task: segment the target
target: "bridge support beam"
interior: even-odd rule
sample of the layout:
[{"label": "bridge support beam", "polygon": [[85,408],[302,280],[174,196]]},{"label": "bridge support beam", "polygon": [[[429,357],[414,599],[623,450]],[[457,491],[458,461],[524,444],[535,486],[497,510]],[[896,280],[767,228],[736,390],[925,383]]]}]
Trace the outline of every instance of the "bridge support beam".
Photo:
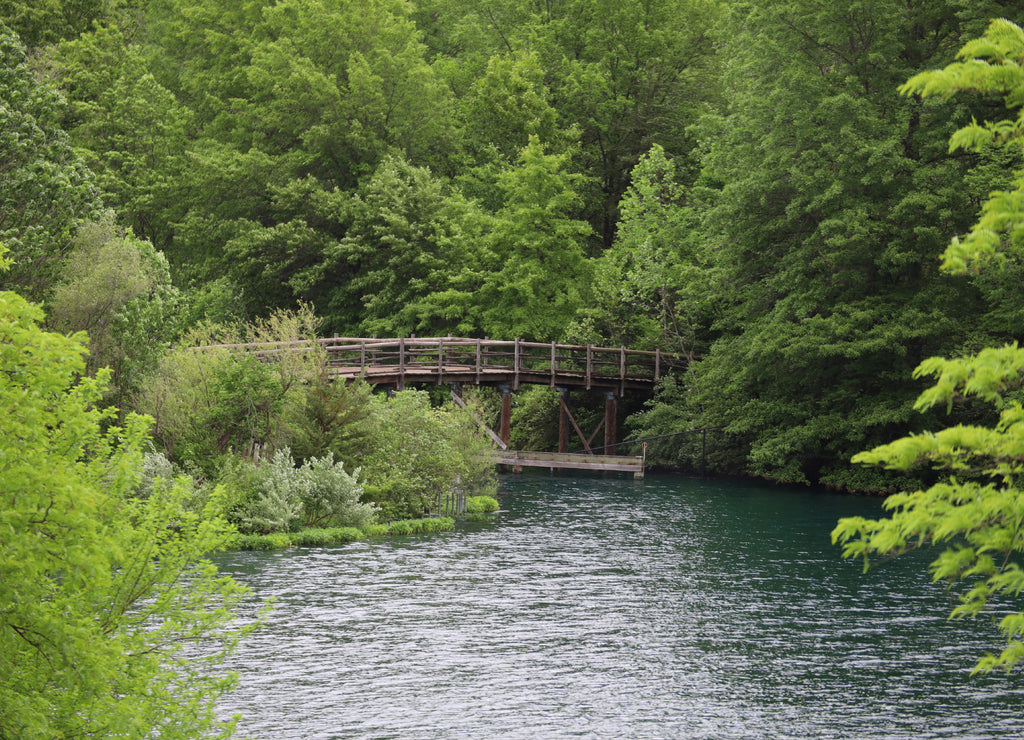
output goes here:
[{"label": "bridge support beam", "polygon": [[499,437],[507,449],[510,443],[511,433],[511,405],[512,391],[510,387],[503,385],[498,387],[502,395],[501,400],[501,407],[499,427]]},{"label": "bridge support beam", "polygon": [[604,455],[611,455],[615,453],[617,420],[617,400],[614,392],[608,391],[605,396],[604,439]]},{"label": "bridge support beam", "polygon": [[559,388],[559,420],[558,443],[558,452],[563,453],[568,452],[569,444],[569,430],[571,418],[567,403],[568,391],[563,388]]}]

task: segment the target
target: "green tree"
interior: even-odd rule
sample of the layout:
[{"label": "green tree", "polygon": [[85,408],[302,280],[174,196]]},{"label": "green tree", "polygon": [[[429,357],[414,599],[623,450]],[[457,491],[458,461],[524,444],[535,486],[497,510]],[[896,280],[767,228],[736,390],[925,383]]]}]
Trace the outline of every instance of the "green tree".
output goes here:
[{"label": "green tree", "polygon": [[538,341],[550,341],[561,338],[575,313],[588,299],[590,287],[590,264],[585,255],[584,243],[591,232],[589,224],[573,217],[580,200],[579,190],[587,178],[572,171],[569,155],[546,154],[537,136],[531,135],[527,146],[522,149],[518,166],[502,175],[499,184],[504,194],[504,205],[496,215],[489,242],[491,264],[486,274],[478,277],[476,300],[479,304],[481,328],[490,336],[505,337],[515,336]]},{"label": "green tree", "polygon": [[690,427],[727,425],[724,437],[752,473],[775,479],[860,487],[885,484],[882,473],[850,469],[846,461],[857,450],[920,425],[911,408],[916,391],[909,374],[922,358],[977,341],[986,304],[978,289],[963,279],[939,274],[936,259],[952,235],[968,228],[987,185],[974,181],[980,192],[970,192],[967,175],[979,159],[970,153],[947,158],[933,133],[950,133],[969,113],[963,106],[899,97],[895,88],[919,68],[951,59],[976,13],[955,0],[905,5],[873,0],[849,7],[806,0],[752,0],[731,5],[722,31],[726,87],[732,103],[728,115],[703,120],[709,148],[703,178],[694,192],[702,207],[702,238],[714,258],[713,289],[721,298],[713,329],[717,335],[690,388]]},{"label": "green tree", "polygon": [[[1024,468],[1024,410],[1019,389],[1024,381],[1024,352],[1015,343],[955,359],[929,358],[918,366],[914,377],[933,377],[935,384],[920,395],[915,405],[919,410],[965,402],[991,405],[999,417],[993,426],[959,424],[942,430],[906,437],[853,457],[855,461],[903,471],[925,466],[946,472],[948,477],[926,489],[892,495],[884,503],[891,516],[874,521],[859,517],[842,519],[831,536],[843,545],[844,556],[862,558],[867,568],[875,558],[888,558],[927,546],[944,548],[930,567],[935,580],[964,585],[953,618],[999,614],[999,626],[1008,643],[1000,655],[988,655],[979,660],[974,670],[1011,669],[1024,658],[1024,611],[1020,611],[1018,597],[1024,589],[1024,571],[1019,560],[1024,548],[1024,493],[1018,483]],[[1002,18],[991,22],[986,34],[961,48],[958,61],[939,70],[917,74],[900,89],[907,95],[948,97],[956,93],[998,94],[1010,110],[1024,107],[1024,29]],[[1024,175],[1018,173],[1012,189],[994,192],[984,206],[983,216],[964,239],[954,239],[944,254],[943,269],[950,272],[997,271],[1021,260],[1024,243]],[[1024,112],[1014,119],[971,124],[958,130],[950,139],[950,151],[998,146],[1020,149],[1024,130]]]},{"label": "green tree", "polygon": [[360,331],[362,336],[442,335],[455,330],[458,324],[433,308],[431,296],[450,290],[460,270],[476,260],[472,254],[479,249],[481,214],[477,208],[425,168],[413,167],[400,156],[387,156],[372,176],[358,189],[349,205],[350,224],[344,237],[330,250],[325,274],[352,276],[329,291],[328,321],[337,331]]},{"label": "green tree", "polygon": [[172,262],[197,265],[200,278],[228,273],[241,288],[249,314],[264,315],[271,309],[292,307],[297,299],[323,304],[327,290],[350,275],[325,274],[325,260],[348,226],[347,195],[372,175],[388,152],[399,151],[412,162],[426,163],[447,146],[450,126],[446,90],[434,76],[406,2],[393,0],[354,4],[284,0],[265,7],[260,3],[197,3],[169,0],[154,12],[151,33],[159,52],[151,65],[159,81],[192,109],[201,134],[189,153],[192,162],[179,190],[185,210],[176,229],[174,249],[167,252]]},{"label": "green tree", "polygon": [[381,507],[381,516],[386,519],[404,519],[424,516],[436,507],[438,498],[456,489],[484,494],[494,492],[494,465],[488,462],[484,453],[490,449],[489,441],[483,436],[471,411],[449,407],[444,409],[432,408],[427,392],[406,390],[389,397],[381,395],[373,397],[375,406],[372,438],[366,452],[359,461],[368,499]]},{"label": "green tree", "polygon": [[61,264],[79,222],[99,214],[99,197],[92,175],[73,149],[68,137],[60,127],[65,102],[52,86],[38,80],[30,68],[24,47],[15,34],[0,22],[0,188],[0,240],[9,250],[13,264],[0,283],[0,287],[16,289],[32,300],[40,300],[46,297],[61,269]]},{"label": "green tree", "polygon": [[[719,102],[712,29],[722,3],[715,0],[626,0],[574,0],[540,3],[523,0],[468,3],[445,0],[425,0],[417,5],[417,16],[426,32],[426,41],[439,56],[435,66],[459,96],[467,152],[486,161],[513,143],[512,155],[527,142],[523,134],[537,134],[548,152],[559,154],[566,150],[558,131],[574,133],[576,167],[590,176],[574,215],[591,223],[592,232],[587,251],[610,246],[614,238],[618,203],[629,184],[629,174],[643,153],[657,141],[679,162],[688,183],[700,167],[690,128],[707,106]],[[470,178],[485,174],[469,171]]]},{"label": "green tree", "polygon": [[[0,539],[0,738],[115,737],[119,738],[229,736],[233,723],[218,721],[213,703],[234,681],[218,667],[242,633],[231,625],[231,613],[244,591],[229,579],[219,578],[203,556],[224,545],[230,531],[222,519],[206,519],[183,508],[181,486],[157,487],[147,499],[134,498],[148,426],[142,417],[129,417],[124,427],[109,426],[114,409],[96,410],[104,390],[105,376],[83,378],[85,349],[82,335],[68,337],[40,330],[42,311],[13,292],[0,292]],[[187,645],[201,642],[200,654]]]},{"label": "green tree", "polygon": [[[631,176],[631,184],[620,205],[621,217],[615,243],[598,260],[595,268],[594,307],[584,310],[580,320],[582,337],[592,341],[634,347],[692,352],[697,349],[698,331],[710,325],[709,298],[706,288],[709,284],[710,260],[699,247],[697,217],[678,179],[675,162],[656,144],[638,163]],[[587,329],[593,329],[595,336],[586,336]]]},{"label": "green tree", "polygon": [[141,44],[133,42],[116,26],[101,26],[61,45],[52,59],[62,88],[69,99],[68,114],[63,126],[75,147],[96,177],[106,206],[113,209],[138,237],[150,240],[159,250],[171,244],[174,223],[182,218],[180,183],[188,172],[186,153],[192,114],[154,77]]},{"label": "green tree", "polygon": [[125,2],[121,0],[0,0],[0,16],[6,25],[17,33],[23,42],[30,47],[37,47],[75,37],[84,32],[89,31],[95,22],[111,19],[132,4],[132,0]]},{"label": "green tree", "polygon": [[[154,417],[154,437],[162,444],[168,456],[177,464],[190,464],[208,474],[215,474],[220,458],[229,453],[254,458],[285,445],[289,417],[306,402],[306,387],[320,380],[327,357],[317,344],[298,352],[291,348],[295,343],[314,339],[318,321],[307,307],[291,312],[278,312],[267,319],[240,326],[198,325],[182,336],[177,346],[163,356],[155,370],[141,384],[134,398],[135,408]],[[257,355],[244,345],[254,343],[276,345],[280,348],[266,350]]]},{"label": "green tree", "polygon": [[84,331],[89,335],[87,371],[92,374],[107,366],[112,370],[111,383],[115,404],[121,408],[146,373],[154,369],[160,357],[181,331],[185,297],[172,285],[167,259],[148,242],[137,239],[115,225],[112,213],[102,220],[84,224],[78,232],[51,301],[50,326],[65,333]]}]

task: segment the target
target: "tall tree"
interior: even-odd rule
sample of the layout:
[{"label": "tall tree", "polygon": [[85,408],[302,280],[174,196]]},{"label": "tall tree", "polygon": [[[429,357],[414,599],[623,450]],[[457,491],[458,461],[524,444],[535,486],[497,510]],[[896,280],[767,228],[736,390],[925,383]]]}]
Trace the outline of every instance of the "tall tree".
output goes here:
[{"label": "tall tree", "polygon": [[[921,409],[967,401],[993,405],[999,420],[991,427],[964,424],[901,439],[857,456],[853,460],[905,471],[922,465],[946,471],[950,477],[926,489],[894,495],[884,503],[891,516],[874,521],[859,517],[840,520],[832,539],[844,543],[844,555],[863,559],[866,568],[874,558],[889,558],[932,545],[944,548],[930,567],[935,580],[965,584],[952,617],[997,616],[1007,646],[998,654],[980,658],[975,670],[1011,669],[1024,659],[1024,611],[1019,610],[1019,597],[1024,588],[1024,571],[1019,560],[1024,548],[1024,493],[1018,483],[1024,468],[1024,412],[1019,389],[1024,381],[1024,351],[1015,343],[955,359],[930,358],[921,364],[914,374],[935,379],[934,385],[919,396],[916,406]],[[967,42],[958,55],[960,60],[943,68],[914,76],[902,89],[906,94],[927,97],[978,92],[1001,97],[1010,110],[1024,107],[1024,30],[1005,19],[993,20],[983,37]],[[1011,188],[994,192],[986,202],[982,216],[964,239],[954,239],[944,254],[943,268],[950,272],[1003,271],[1009,264],[1018,267],[1024,257],[1024,177],[1018,172]],[[971,124],[957,131],[950,140],[950,150],[1004,147],[1021,152],[1024,112],[1013,119]],[[1022,299],[1019,281],[1014,300]]]},{"label": "tall tree", "polygon": [[337,331],[357,331],[384,336],[439,335],[455,331],[459,324],[433,308],[434,296],[451,290],[456,275],[474,261],[483,233],[473,226],[483,224],[484,214],[424,168],[413,167],[400,156],[388,156],[381,163],[374,174],[356,193],[350,205],[351,223],[344,238],[329,250],[325,274],[350,277],[346,280],[333,279],[328,306],[329,321]]},{"label": "tall tree", "polygon": [[13,265],[7,273],[0,276],[0,287],[16,288],[32,299],[38,300],[46,297],[61,269],[61,261],[69,248],[75,230],[79,222],[98,214],[99,195],[91,173],[76,154],[67,136],[60,126],[65,102],[53,87],[37,79],[30,69],[24,46],[13,32],[0,23],[0,186],[0,243],[9,249]]},{"label": "tall tree", "polygon": [[167,248],[173,237],[173,225],[181,216],[181,182],[187,171],[186,151],[192,115],[153,75],[141,45],[133,42],[117,26],[101,26],[61,45],[54,59],[61,85],[69,100],[69,114],[63,125],[76,149],[95,175],[107,207],[112,208],[138,237],[150,240],[157,248]]},{"label": "tall tree", "polygon": [[174,248],[167,251],[172,262],[200,264],[202,277],[228,273],[239,283],[250,312],[261,313],[302,300],[321,301],[331,281],[349,277],[321,274],[325,256],[344,235],[348,224],[347,195],[373,174],[378,164],[392,149],[413,162],[430,162],[446,144],[448,113],[446,93],[424,58],[425,48],[410,17],[410,6],[400,0],[377,0],[359,5],[289,0],[269,4],[184,3],[167,0],[164,10],[154,11],[151,33],[161,51],[153,65],[159,78],[193,109],[201,134],[189,153],[193,163],[181,194],[187,210],[178,224]]},{"label": "tall tree", "polygon": [[749,471],[777,479],[863,486],[869,473],[850,472],[845,462],[857,448],[918,422],[911,413],[914,390],[908,375],[921,358],[968,341],[986,304],[966,281],[938,275],[937,258],[951,235],[968,227],[981,194],[968,190],[966,176],[977,160],[974,156],[944,157],[934,132],[948,132],[968,113],[960,106],[898,97],[895,87],[916,68],[951,58],[973,18],[958,1],[898,4],[875,0],[842,7],[804,0],[754,1],[732,4],[722,37],[730,104],[728,115],[705,122],[710,147],[705,175],[709,183],[722,183],[705,215],[706,238],[716,252],[718,291],[728,299],[717,329],[723,333],[699,368],[692,418],[697,424],[724,425]]},{"label": "tall tree", "polygon": [[593,340],[636,347],[668,349],[692,353],[703,338],[697,331],[709,324],[711,298],[707,294],[710,261],[699,243],[696,213],[679,181],[674,160],[667,157],[663,148],[656,144],[640,161],[631,173],[631,184],[620,205],[621,217],[615,242],[597,261],[593,308],[585,308],[580,326],[595,332]]},{"label": "tall tree", "polygon": [[[652,144],[660,143],[671,156],[678,158],[688,180],[695,178],[699,166],[690,129],[706,106],[718,103],[712,29],[722,3],[717,0],[626,0],[575,0],[541,3],[524,0],[467,3],[448,0],[425,0],[418,4],[417,17],[427,31],[426,42],[441,56],[435,65],[462,100],[471,100],[482,92],[473,82],[491,75],[512,60],[534,60],[542,71],[547,98],[563,130],[577,132],[581,145],[577,153],[578,166],[591,176],[578,211],[592,226],[593,234],[588,248],[596,251],[613,243],[618,203],[629,183],[629,173]],[[466,122],[470,131],[493,114],[482,108]],[[506,102],[499,107],[499,115],[509,112]]]},{"label": "tall tree", "polygon": [[589,224],[574,217],[586,177],[571,171],[569,155],[546,154],[537,136],[531,136],[529,143],[522,151],[518,167],[505,174],[499,182],[504,194],[504,207],[497,213],[489,242],[493,267],[482,278],[476,297],[480,310],[481,329],[493,336],[515,336],[540,341],[561,339],[575,312],[588,300],[591,280],[590,265],[585,256],[584,244],[591,231]]}]

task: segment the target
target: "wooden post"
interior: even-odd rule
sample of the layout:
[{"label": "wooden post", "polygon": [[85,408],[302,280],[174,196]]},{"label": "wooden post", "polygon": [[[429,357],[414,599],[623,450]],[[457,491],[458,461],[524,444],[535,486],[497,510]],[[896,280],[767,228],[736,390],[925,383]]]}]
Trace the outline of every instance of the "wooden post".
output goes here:
[{"label": "wooden post", "polygon": [[625,346],[621,346],[620,363],[620,395],[623,395],[625,390],[624,383],[626,376],[626,350]]},{"label": "wooden post", "polygon": [[560,389],[559,414],[559,452],[564,453],[568,452],[569,427],[568,414],[566,399],[568,395],[568,391],[564,389]]},{"label": "wooden post", "polygon": [[405,338],[399,338],[399,367],[398,390],[400,391],[404,390],[405,357]]},{"label": "wooden post", "polygon": [[617,415],[617,401],[613,392],[606,392],[605,408],[604,435],[605,446],[604,455],[610,455],[615,454]]},{"label": "wooden post", "polygon": [[655,359],[654,380],[657,381],[660,376],[660,349],[655,349]]},{"label": "wooden post", "polygon": [[510,444],[511,428],[511,389],[507,386],[500,386],[499,388],[502,394],[499,430],[499,437],[506,447]]},{"label": "wooden post", "polygon": [[551,346],[551,355],[550,378],[550,387],[555,388],[555,383],[557,366],[556,343],[552,341]]},{"label": "wooden post", "polygon": [[591,386],[591,382],[593,353],[593,345],[589,344],[586,347],[586,367],[585,384],[586,390],[590,390]]},{"label": "wooden post", "polygon": [[520,343],[520,339],[517,337],[514,341],[514,350],[513,357],[514,361],[513,376],[513,390],[518,391],[519,387]]},{"label": "wooden post", "polygon": [[437,380],[438,384],[443,384],[444,362],[444,344],[443,340],[439,340],[438,345],[438,373]]},{"label": "wooden post", "polygon": [[475,381],[476,385],[480,385],[481,367],[481,340],[477,337],[476,342]]}]

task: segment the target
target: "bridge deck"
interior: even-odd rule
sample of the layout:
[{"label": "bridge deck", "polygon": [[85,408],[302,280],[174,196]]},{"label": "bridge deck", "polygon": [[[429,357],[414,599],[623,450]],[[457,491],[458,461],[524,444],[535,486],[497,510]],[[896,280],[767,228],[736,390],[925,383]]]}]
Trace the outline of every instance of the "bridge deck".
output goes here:
[{"label": "bridge deck", "polygon": [[529,467],[545,467],[550,468],[632,472],[635,478],[644,478],[644,456],[599,455],[579,453],[561,453],[526,451],[498,450],[491,453],[491,459],[497,464],[509,465],[514,468]]}]

